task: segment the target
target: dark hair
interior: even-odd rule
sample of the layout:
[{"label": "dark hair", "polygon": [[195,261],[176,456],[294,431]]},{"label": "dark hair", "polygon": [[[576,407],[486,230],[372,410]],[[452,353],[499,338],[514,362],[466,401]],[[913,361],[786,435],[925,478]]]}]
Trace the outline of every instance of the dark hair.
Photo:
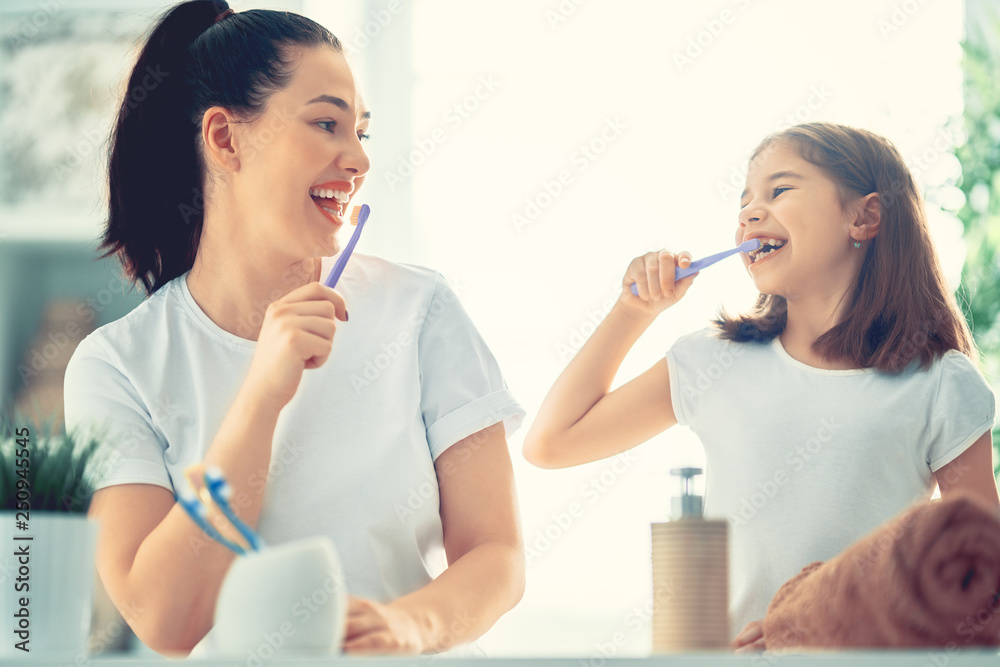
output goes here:
[{"label": "dark hair", "polygon": [[[924,369],[949,349],[957,349],[976,361],[978,355],[967,324],[949,292],[931,240],[921,200],[912,177],[897,149],[886,139],[870,132],[837,124],[816,122],[798,125],[766,137],[751,155],[751,162],[768,147],[790,144],[804,159],[822,169],[838,186],[841,204],[876,191],[880,195],[881,215],[878,234],[868,242],[860,272],[848,301],[844,319],[813,342],[812,349],[827,359],[846,360],[858,366],[897,374],[917,358]],[[751,313],[732,317],[721,311],[714,323],[721,331],[721,337],[738,342],[769,341],[780,334],[787,323],[787,302],[783,296],[761,294]]]},{"label": "dark hair", "polygon": [[260,116],[270,95],[289,84],[295,59],[289,48],[327,46],[342,52],[341,43],[328,30],[308,18],[289,12],[256,10],[234,13],[223,0],[197,0],[176,5],[159,19],[142,48],[130,76],[112,134],[109,159],[109,218],[101,243],[102,257],[117,254],[131,283],[141,282],[148,296],[193,266],[203,223],[205,166],[200,139],[202,116],[211,106],[221,106],[249,121]]}]

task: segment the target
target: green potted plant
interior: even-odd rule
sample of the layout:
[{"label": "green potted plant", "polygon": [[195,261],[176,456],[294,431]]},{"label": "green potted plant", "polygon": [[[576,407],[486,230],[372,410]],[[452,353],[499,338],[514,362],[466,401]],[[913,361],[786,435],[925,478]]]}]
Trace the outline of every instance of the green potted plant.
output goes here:
[{"label": "green potted plant", "polygon": [[0,630],[6,638],[0,646],[0,658],[15,658],[21,661],[39,655],[79,656],[86,653],[93,598],[94,564],[98,524],[86,516],[100,460],[102,443],[95,439],[83,439],[55,430],[50,423],[42,426],[27,425],[16,418],[13,424],[5,419],[0,422],[0,600]]}]

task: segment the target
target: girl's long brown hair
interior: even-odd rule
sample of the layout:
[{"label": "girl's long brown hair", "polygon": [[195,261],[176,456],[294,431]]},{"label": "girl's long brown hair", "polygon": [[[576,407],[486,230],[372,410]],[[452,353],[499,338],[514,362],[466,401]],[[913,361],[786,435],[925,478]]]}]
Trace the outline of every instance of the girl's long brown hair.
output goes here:
[{"label": "girl's long brown hair", "polygon": [[[870,132],[837,124],[815,122],[798,125],[766,137],[755,150],[750,161],[773,145],[791,145],[804,159],[821,168],[838,186],[842,204],[876,191],[880,195],[881,215],[878,235],[868,242],[861,270],[849,296],[844,319],[813,342],[812,349],[829,360],[846,360],[856,366],[892,373],[899,373],[917,359],[922,370],[950,349],[957,349],[977,362],[978,355],[965,320],[949,292],[931,240],[921,199],[910,173],[897,149],[886,139]],[[722,311],[714,322],[721,331],[720,337],[738,342],[767,341],[779,335],[787,323],[787,303],[784,297],[761,294],[751,312],[733,317]]]}]

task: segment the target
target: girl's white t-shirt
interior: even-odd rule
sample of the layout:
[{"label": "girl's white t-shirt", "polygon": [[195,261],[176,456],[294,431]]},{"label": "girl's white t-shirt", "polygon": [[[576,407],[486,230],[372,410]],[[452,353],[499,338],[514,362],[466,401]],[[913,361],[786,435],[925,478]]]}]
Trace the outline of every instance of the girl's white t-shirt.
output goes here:
[{"label": "girl's white t-shirt", "polygon": [[777,588],[811,562],[827,560],[916,501],[929,498],[934,485],[932,473],[957,457],[995,424],[995,398],[989,386],[970,358],[953,349],[922,372],[914,365],[899,376],[868,370],[828,370],[811,367],[790,357],[777,337],[766,343],[737,343],[720,339],[713,328],[707,328],[678,339],[666,354],[669,371],[671,400],[678,423],[689,426],[703,444],[706,458],[705,517],[729,520],[730,634],[734,638],[749,622],[762,619]]},{"label": "girl's white t-shirt", "polygon": [[[344,567],[348,594],[386,602],[425,586],[446,568],[435,461],[451,444],[501,421],[508,436],[519,427],[525,413],[509,390],[494,357],[463,308],[453,287],[436,271],[354,253],[336,288],[347,304],[349,322],[338,322],[330,358],[321,368],[306,370],[294,397],[281,411],[275,431],[268,477],[249,482],[267,488],[257,528],[266,543],[277,544],[313,535],[329,535]],[[173,492],[188,485],[182,470],[202,460],[248,371],[257,344],[221,329],[200,309],[187,288],[187,273],[166,284],[125,317],[99,328],[78,345],[65,374],[66,429],[103,430],[114,451],[96,487],[130,483],[155,484]],[[334,258],[322,259],[322,276],[330,272]]]}]

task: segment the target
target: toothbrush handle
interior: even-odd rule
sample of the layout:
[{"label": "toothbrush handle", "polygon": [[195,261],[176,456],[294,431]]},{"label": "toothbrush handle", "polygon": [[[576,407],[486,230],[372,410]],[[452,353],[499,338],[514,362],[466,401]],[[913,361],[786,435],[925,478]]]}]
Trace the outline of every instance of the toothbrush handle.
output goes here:
[{"label": "toothbrush handle", "polygon": [[331,272],[323,284],[333,289],[346,266],[346,265],[360,236],[365,223],[368,217],[369,208],[367,204],[362,206],[358,221],[356,228],[347,245],[341,254]]},{"label": "toothbrush handle", "polygon": [[686,268],[675,268],[675,281],[686,277],[723,259],[739,252],[741,248],[737,247],[714,254],[694,261]]},{"label": "toothbrush handle", "polygon": [[[675,280],[679,280],[695,273],[717,262],[741,251],[740,247],[736,247],[693,261],[688,267],[684,268],[679,267],[675,268]],[[638,296],[638,291],[637,286],[634,282],[631,286],[632,294]]]}]

